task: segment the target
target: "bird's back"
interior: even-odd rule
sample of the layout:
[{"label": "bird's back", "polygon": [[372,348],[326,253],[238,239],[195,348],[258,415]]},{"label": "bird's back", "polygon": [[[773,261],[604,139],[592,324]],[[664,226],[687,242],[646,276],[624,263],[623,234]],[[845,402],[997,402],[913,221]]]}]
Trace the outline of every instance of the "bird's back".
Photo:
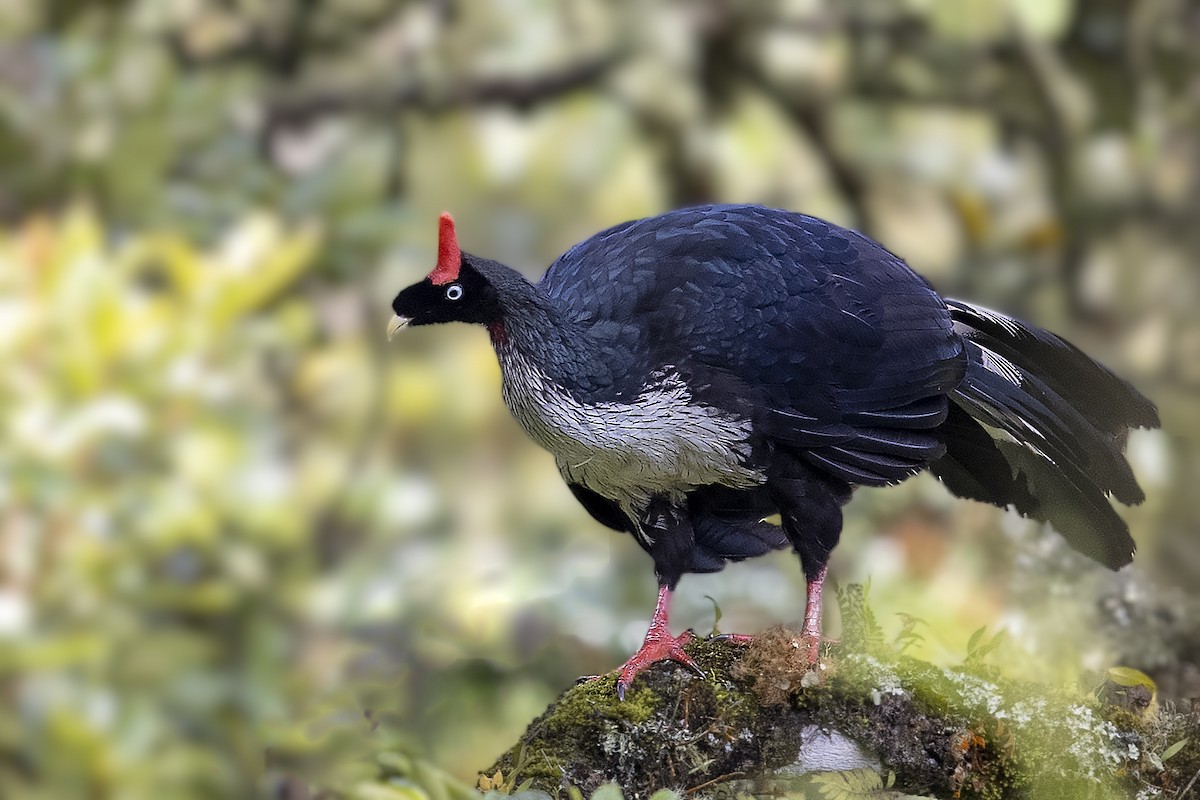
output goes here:
[{"label": "bird's back", "polygon": [[[646,370],[677,369],[720,404],[724,394],[753,404],[761,428],[799,446],[844,445],[868,429],[906,428],[907,416],[944,413],[944,398],[936,408],[922,404],[945,395],[963,378],[963,347],[943,300],[895,255],[858,233],[803,215],[755,206],[705,206],[615,226],[572,248],[551,266],[539,284],[570,318],[587,329],[615,359],[626,365],[634,384],[647,380]],[[907,476],[932,452],[933,441],[922,441],[918,460],[884,465],[871,484]]]}]

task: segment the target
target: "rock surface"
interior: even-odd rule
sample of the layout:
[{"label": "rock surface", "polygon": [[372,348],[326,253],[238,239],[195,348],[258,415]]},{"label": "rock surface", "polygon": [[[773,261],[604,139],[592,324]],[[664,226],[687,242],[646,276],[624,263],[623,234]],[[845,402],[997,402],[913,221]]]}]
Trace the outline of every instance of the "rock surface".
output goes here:
[{"label": "rock surface", "polygon": [[[1175,797],[1200,767],[1200,712],[1119,702],[1125,693],[1108,685],[1091,692],[1006,681],[975,657],[957,669],[942,668],[896,653],[868,635],[846,645],[826,649],[819,669],[812,671],[799,658],[794,633],[780,628],[761,633],[748,648],[717,637],[697,638],[686,649],[705,671],[703,679],[670,663],[656,665],[637,680],[623,703],[617,700],[613,675],[570,688],[531,724],[519,742],[486,771],[555,795],[589,793],[606,782],[617,782],[627,798],[647,798],[658,789],[672,789],[688,797],[778,794],[803,788],[817,773],[874,771],[890,792],[941,798]],[[1189,740],[1163,763],[1162,756],[1183,739]]]}]

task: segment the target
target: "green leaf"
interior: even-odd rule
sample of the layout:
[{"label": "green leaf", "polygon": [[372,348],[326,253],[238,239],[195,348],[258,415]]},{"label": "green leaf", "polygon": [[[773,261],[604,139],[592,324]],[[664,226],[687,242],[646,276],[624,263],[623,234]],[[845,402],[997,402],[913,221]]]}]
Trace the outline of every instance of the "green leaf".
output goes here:
[{"label": "green leaf", "polygon": [[977,660],[981,660],[995,650],[1007,640],[1007,631],[1001,630],[985,644],[979,647],[972,656]]},{"label": "green leaf", "polygon": [[1107,676],[1109,680],[1118,685],[1130,687],[1135,686],[1143,686],[1147,688],[1154,694],[1157,690],[1157,686],[1152,678],[1139,670],[1128,667],[1113,667],[1107,670]]},{"label": "green leaf", "polygon": [[1189,743],[1189,738],[1185,738],[1168,747],[1160,756],[1160,760],[1164,762],[1176,755]]},{"label": "green leaf", "polygon": [[551,800],[550,794],[541,790],[529,789],[520,790],[511,795],[507,800]]},{"label": "green leaf", "polygon": [[712,635],[716,636],[719,632],[719,624],[722,617],[721,609],[717,601],[711,595],[703,595],[712,603],[715,616],[712,629]]},{"label": "green leaf", "polygon": [[982,626],[973,632],[968,642],[967,647],[968,656],[973,655],[979,643],[986,631],[986,626]]},{"label": "green leaf", "polygon": [[410,775],[414,782],[422,788],[430,800],[451,800],[446,783],[452,779],[435,767],[414,759]]},{"label": "green leaf", "polygon": [[624,800],[621,788],[615,783],[606,783],[597,788],[591,796],[591,800]]},{"label": "green leaf", "polygon": [[660,789],[652,794],[648,800],[681,800],[680,795],[676,792],[669,789]]},{"label": "green leaf", "polygon": [[873,770],[865,768],[847,771],[819,773],[812,776],[812,781],[826,800],[865,800],[876,796],[884,787],[882,777]]},{"label": "green leaf", "polygon": [[986,627],[982,627],[973,633],[968,643],[968,653],[964,663],[969,664],[978,664],[987,656],[1003,644],[1007,639],[1007,632],[1003,630],[996,633],[990,640],[983,642],[983,637],[986,632]]},{"label": "green leaf", "polygon": [[352,797],[356,800],[427,800],[428,796],[415,786],[391,786],[373,783],[361,783],[354,787]]},{"label": "green leaf", "polygon": [[927,625],[924,619],[901,612],[897,614],[901,618],[903,625],[893,641],[900,653],[904,653],[910,646],[924,641],[924,637],[917,631],[918,626]]}]

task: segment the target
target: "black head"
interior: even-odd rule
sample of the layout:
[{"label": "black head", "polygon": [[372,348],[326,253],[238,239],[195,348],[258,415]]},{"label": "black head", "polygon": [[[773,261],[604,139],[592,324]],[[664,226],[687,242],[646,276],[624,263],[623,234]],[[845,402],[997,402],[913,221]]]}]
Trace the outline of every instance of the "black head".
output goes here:
[{"label": "black head", "polygon": [[463,322],[489,325],[500,322],[501,309],[496,289],[477,267],[490,263],[461,252],[456,241],[453,221],[449,214],[442,214],[439,227],[439,251],[437,267],[423,280],[402,290],[391,303],[394,315],[388,329],[389,337],[402,327],[449,322]]}]

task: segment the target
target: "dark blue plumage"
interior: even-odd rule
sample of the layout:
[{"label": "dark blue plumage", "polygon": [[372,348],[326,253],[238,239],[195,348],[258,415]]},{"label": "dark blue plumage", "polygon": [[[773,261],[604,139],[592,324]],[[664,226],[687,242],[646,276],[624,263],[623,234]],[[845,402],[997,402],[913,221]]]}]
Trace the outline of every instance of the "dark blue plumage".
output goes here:
[{"label": "dark blue plumage", "polygon": [[[1154,406],[1126,383],[1055,335],[968,303],[945,300],[896,256],[862,235],[805,215],[755,206],[704,206],[619,224],[569,249],[534,286],[506,267],[462,252],[443,236],[437,270],[396,297],[394,326],[460,320],[487,325],[504,372],[504,400],[532,437],[555,455],[564,478],[588,513],[606,526],[633,534],[654,560],[663,593],[645,646],[622,670],[621,687],[654,657],[689,661],[666,631],[666,600],[683,573],[708,571],[791,544],[799,556],[811,587],[804,631],[813,658],[819,634],[821,582],[842,526],[841,509],[857,485],[889,485],[928,467],[957,495],[1006,507],[1055,525],[1074,547],[1113,569],[1130,561],[1134,543],[1107,499],[1138,503],[1143,496],[1121,452],[1129,428],[1158,425]],[[781,528],[761,521],[777,511]]]},{"label": "dark blue plumage", "polygon": [[[711,206],[678,211],[616,226],[570,249],[552,265],[538,284],[564,314],[613,354],[612,366],[684,364],[700,386],[714,372],[732,376],[743,385],[735,388],[760,408],[758,427],[770,438],[813,449],[807,456],[857,483],[881,484],[910,475],[940,449],[935,435],[914,433],[891,435],[892,430],[927,431],[941,421],[946,403],[928,399],[943,396],[961,380],[967,358],[943,300],[899,259],[864,236],[804,215],[751,206]],[[640,390],[647,375],[629,369],[609,389],[588,399],[601,401]]]},{"label": "dark blue plumage", "polygon": [[[963,347],[941,298],[900,260],[862,235],[802,215],[751,206],[712,206],[678,211],[616,226],[566,251],[537,284],[568,319],[592,333],[600,344],[651,362],[686,356],[688,361],[728,371],[764,391],[770,405],[825,416],[856,410],[902,405],[953,386],[963,374]],[[640,390],[639,375],[627,375],[626,390]],[[906,351],[921,355],[901,358]]]}]

